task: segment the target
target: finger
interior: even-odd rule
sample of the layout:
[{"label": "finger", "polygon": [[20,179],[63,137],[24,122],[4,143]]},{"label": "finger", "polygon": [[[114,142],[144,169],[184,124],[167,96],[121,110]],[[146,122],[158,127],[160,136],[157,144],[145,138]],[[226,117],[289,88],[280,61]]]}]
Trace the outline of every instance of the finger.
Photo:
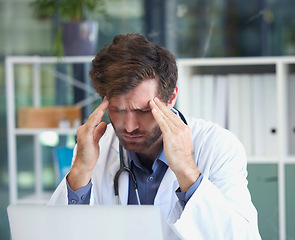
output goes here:
[{"label": "finger", "polygon": [[160,128],[163,133],[171,132],[171,130],[168,121],[169,123],[169,119],[166,116],[159,108],[155,103],[153,100],[149,102],[151,109],[152,109],[152,113],[154,118],[158,124]]},{"label": "finger", "polygon": [[102,102],[89,117],[86,123],[89,127],[93,128],[95,127],[101,122],[102,118],[106,111],[109,105],[109,103],[107,99],[105,98]]},{"label": "finger", "polygon": [[105,132],[107,127],[107,123],[103,122],[101,122],[95,129],[94,131],[93,138],[95,142],[98,142],[102,136],[103,136]]},{"label": "finger", "polygon": [[89,118],[93,118],[92,117],[97,115],[98,112],[102,110],[103,111],[105,112],[109,104],[109,102],[106,97],[105,97],[102,102],[93,112],[89,117]]},{"label": "finger", "polygon": [[159,109],[159,110],[163,112],[171,122],[172,123],[177,127],[181,127],[183,124],[183,123],[179,117],[173,112],[172,112],[170,108],[167,107],[164,103],[159,100],[160,99],[156,97],[155,96],[154,101],[156,105]]}]

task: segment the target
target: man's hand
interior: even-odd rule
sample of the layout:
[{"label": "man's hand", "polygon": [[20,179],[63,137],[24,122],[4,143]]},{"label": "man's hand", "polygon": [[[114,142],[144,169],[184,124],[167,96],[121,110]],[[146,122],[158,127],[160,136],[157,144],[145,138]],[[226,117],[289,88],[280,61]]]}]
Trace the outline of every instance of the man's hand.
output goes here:
[{"label": "man's hand", "polygon": [[181,119],[166,106],[155,96],[154,100],[150,101],[150,106],[152,110],[152,113],[160,128],[163,134],[163,142],[165,155],[169,166],[176,176],[178,180],[180,187],[181,191],[187,191],[199,177],[200,173],[193,159],[191,133],[190,127],[185,124]]},{"label": "man's hand", "polygon": [[72,190],[77,190],[87,185],[91,178],[92,172],[96,164],[100,151],[99,147],[98,142],[105,132],[107,125],[105,122],[100,122],[109,105],[108,101],[105,97],[100,105],[89,117],[85,124],[84,124],[77,129],[77,151],[76,158],[70,171],[67,177],[67,180]]}]

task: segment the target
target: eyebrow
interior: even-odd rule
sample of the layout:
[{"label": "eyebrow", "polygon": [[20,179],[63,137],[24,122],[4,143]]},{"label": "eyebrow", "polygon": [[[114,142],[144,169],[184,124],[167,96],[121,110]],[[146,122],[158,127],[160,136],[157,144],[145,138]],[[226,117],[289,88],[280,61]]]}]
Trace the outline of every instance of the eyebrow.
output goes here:
[{"label": "eyebrow", "polygon": [[[132,111],[147,111],[152,109],[148,106],[145,107],[141,108],[139,108],[129,109]],[[111,109],[116,110],[123,110],[123,111],[127,109],[121,109],[117,107],[113,106],[110,106]]]}]

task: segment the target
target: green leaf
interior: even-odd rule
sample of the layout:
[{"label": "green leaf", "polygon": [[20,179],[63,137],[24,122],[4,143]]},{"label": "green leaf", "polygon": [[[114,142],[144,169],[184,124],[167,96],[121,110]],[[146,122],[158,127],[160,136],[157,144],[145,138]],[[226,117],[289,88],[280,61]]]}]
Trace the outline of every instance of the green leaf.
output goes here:
[{"label": "green leaf", "polygon": [[53,50],[52,52],[54,56],[60,57],[64,56],[64,49],[62,41],[62,28],[61,25],[58,29],[54,39]]}]

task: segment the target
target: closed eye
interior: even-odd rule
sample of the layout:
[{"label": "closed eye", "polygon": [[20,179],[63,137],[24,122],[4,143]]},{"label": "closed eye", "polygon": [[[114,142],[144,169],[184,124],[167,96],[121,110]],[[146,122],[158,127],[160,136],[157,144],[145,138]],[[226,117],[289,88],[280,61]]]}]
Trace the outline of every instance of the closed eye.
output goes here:
[{"label": "closed eye", "polygon": [[126,110],[118,109],[114,109],[114,111],[118,113],[122,113],[126,112]]},{"label": "closed eye", "polygon": [[[142,114],[151,112],[151,109],[149,108],[145,108],[141,109],[135,109],[131,110],[131,111]],[[124,113],[128,110],[124,109],[120,109],[113,107],[111,107],[110,110],[117,113]]]},{"label": "closed eye", "polygon": [[122,113],[126,111],[127,110],[122,109],[118,109],[118,108],[111,107],[110,110],[115,112],[118,113]]},{"label": "closed eye", "polygon": [[145,109],[147,110],[142,109],[139,109],[135,110],[136,112],[141,113],[147,113],[151,112],[151,109]]}]

